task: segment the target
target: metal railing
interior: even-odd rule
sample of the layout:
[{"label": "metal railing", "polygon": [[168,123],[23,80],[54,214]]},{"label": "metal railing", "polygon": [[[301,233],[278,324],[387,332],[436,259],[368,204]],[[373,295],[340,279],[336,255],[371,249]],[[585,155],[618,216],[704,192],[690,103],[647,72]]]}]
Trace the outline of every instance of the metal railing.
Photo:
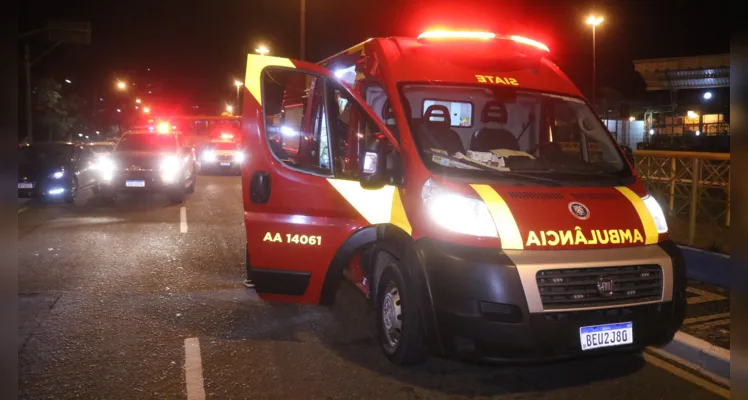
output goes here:
[{"label": "metal railing", "polygon": [[[684,241],[689,245],[694,245],[698,230],[705,228],[707,232],[723,231],[730,226],[730,153],[713,153],[643,150],[635,150],[633,153],[635,161],[635,169],[647,189],[660,203],[671,221],[687,221],[687,236]],[[671,236],[679,234],[671,230]]]}]

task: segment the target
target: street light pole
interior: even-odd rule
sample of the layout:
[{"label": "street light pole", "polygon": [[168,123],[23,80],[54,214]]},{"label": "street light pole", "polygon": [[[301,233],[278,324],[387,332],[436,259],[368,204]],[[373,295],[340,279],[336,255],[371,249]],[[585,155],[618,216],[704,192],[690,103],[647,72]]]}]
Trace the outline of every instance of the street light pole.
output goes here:
[{"label": "street light pole", "polygon": [[594,109],[597,105],[596,102],[596,26],[603,22],[603,17],[599,16],[589,16],[586,23],[592,26],[592,40],[593,59],[592,90],[592,103]]},{"label": "street light pole", "polygon": [[593,74],[592,79],[593,77],[592,98],[593,106],[596,107],[596,25],[592,26],[593,39],[592,43],[593,51]]},{"label": "street light pole", "polygon": [[306,11],[305,0],[301,0],[300,13],[300,59],[302,62],[305,58],[305,15]]},{"label": "street light pole", "polygon": [[26,94],[26,139],[30,145],[33,141],[32,130],[32,108],[31,91],[31,82],[30,71],[31,67],[30,54],[30,49],[28,43],[25,43],[25,58],[24,62],[25,66]]}]

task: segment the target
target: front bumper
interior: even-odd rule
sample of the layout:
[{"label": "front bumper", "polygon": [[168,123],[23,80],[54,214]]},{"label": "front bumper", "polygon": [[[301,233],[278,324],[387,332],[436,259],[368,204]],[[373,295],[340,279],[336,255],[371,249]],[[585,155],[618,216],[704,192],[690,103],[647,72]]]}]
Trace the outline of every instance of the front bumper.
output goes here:
[{"label": "front bumper", "polygon": [[[408,262],[424,274],[427,284],[421,295],[429,339],[443,354],[454,357],[494,361],[548,360],[603,353],[638,350],[651,345],[661,345],[670,341],[682,322],[685,311],[685,265],[677,246],[670,242],[644,247],[597,250],[555,251],[505,251],[456,245],[425,238],[415,241]],[[546,310],[541,302],[535,277],[539,265],[545,269],[555,265],[559,268],[570,268],[574,265],[587,267],[646,264],[659,263],[663,270],[663,289],[661,299],[630,304]],[[581,351],[579,327],[607,324],[632,321],[634,344]]]},{"label": "front bumper", "polygon": [[[18,188],[18,198],[61,198],[71,190],[71,182],[65,178],[60,180],[50,180],[33,182],[34,188]],[[62,188],[63,192],[57,193],[55,192],[51,193],[49,191]],[[26,180],[26,182],[18,182],[21,183],[33,183]]]},{"label": "front bumper", "polygon": [[[100,188],[104,193],[123,192],[139,193],[164,192],[169,192],[183,189],[183,181],[181,178],[181,174],[177,174],[173,180],[169,181],[163,179],[159,171],[120,171],[116,173],[110,181],[100,180]],[[127,181],[142,181],[144,186],[140,187],[136,186],[128,186]]]},{"label": "front bumper", "polygon": [[210,161],[201,161],[200,166],[202,170],[209,171],[235,171],[241,169],[242,162],[233,161],[233,159],[220,159],[222,160]]}]

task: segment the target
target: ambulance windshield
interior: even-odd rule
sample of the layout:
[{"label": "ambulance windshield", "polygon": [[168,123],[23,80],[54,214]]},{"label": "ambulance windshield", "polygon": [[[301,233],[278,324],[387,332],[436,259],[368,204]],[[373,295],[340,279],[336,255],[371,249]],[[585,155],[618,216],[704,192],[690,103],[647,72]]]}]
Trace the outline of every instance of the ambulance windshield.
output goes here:
[{"label": "ambulance windshield", "polygon": [[576,98],[511,88],[478,86],[444,86],[411,84],[402,86],[406,107],[411,112],[409,124],[424,163],[434,172],[455,175],[487,174],[501,177],[501,172],[519,173],[564,181],[597,181],[632,177],[631,173],[612,137],[584,101]]}]

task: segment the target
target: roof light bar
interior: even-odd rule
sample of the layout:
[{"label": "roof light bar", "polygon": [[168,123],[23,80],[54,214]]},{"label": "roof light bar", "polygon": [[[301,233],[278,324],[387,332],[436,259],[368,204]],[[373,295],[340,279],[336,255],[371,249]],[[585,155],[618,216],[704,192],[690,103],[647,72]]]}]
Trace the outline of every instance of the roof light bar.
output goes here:
[{"label": "roof light bar", "polygon": [[460,31],[438,30],[422,32],[417,38],[420,41],[437,39],[435,40],[444,39],[460,39],[483,40],[488,40],[495,39],[496,35],[492,32],[476,31]]},{"label": "roof light bar", "polygon": [[520,36],[513,35],[508,38],[513,41],[519,43],[525,44],[547,52],[550,52],[549,48],[544,44],[535,40]]}]

